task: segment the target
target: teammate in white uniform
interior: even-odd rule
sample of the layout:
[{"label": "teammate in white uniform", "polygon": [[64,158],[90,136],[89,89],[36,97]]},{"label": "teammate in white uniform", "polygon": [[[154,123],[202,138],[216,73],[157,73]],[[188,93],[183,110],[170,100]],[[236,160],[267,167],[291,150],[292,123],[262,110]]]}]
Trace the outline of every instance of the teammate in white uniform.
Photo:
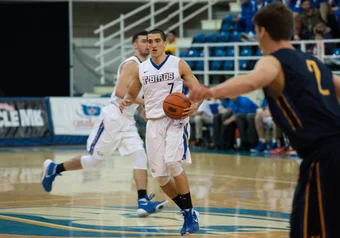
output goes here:
[{"label": "teammate in white uniform", "polygon": [[[182,92],[184,84],[190,89],[193,85],[198,85],[199,83],[186,62],[174,56],[165,54],[165,48],[167,44],[165,35],[163,31],[156,29],[149,32],[148,37],[148,47],[151,52],[152,58],[139,65],[134,74],[134,79],[128,91],[123,100],[120,108],[123,113],[128,106],[136,102],[138,94],[143,86],[147,122],[146,133],[146,144],[149,163],[153,177],[158,181],[163,191],[181,208],[184,219],[183,227],[181,231],[181,235],[188,235],[192,233],[196,233],[199,229],[198,218],[198,214],[193,208],[188,179],[186,174],[183,170],[181,163],[186,164],[191,164],[191,158],[188,143],[190,127],[188,116],[192,115],[198,108],[201,102],[193,102],[183,115],[183,119],[179,120],[174,120],[166,117],[162,105],[166,96],[173,92]],[[171,180],[170,174],[175,179]]]},{"label": "teammate in white uniform", "polygon": [[145,151],[143,146],[143,142],[138,133],[134,118],[135,113],[138,106],[143,105],[145,101],[141,98],[142,93],[139,94],[134,104],[127,107],[123,114],[119,111],[119,106],[132,80],[132,76],[135,69],[139,64],[146,60],[149,53],[147,46],[147,31],[143,31],[134,35],[132,41],[135,49],[135,55],[127,59],[119,66],[117,82],[108,105],[103,108],[100,121],[92,130],[87,142],[87,149],[89,154],[85,156],[78,156],[70,160],[60,164],[56,164],[50,160],[46,160],[44,164],[44,174],[42,182],[43,187],[47,192],[51,191],[54,178],[62,172],[72,170],[76,170],[93,167],[100,163],[113,152],[118,149],[122,156],[131,155],[134,161],[134,177],[138,194],[138,208],[137,212],[138,216],[147,216],[152,213],[158,212],[168,204],[167,200],[160,202],[151,202],[152,197],[147,195],[147,160]]}]

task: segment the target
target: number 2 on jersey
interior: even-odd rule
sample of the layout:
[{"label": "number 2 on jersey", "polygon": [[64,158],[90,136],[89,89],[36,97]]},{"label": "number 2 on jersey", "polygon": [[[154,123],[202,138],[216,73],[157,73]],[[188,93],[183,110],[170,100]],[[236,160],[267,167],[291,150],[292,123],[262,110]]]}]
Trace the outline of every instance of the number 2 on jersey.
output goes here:
[{"label": "number 2 on jersey", "polygon": [[330,95],[330,91],[327,89],[323,89],[321,83],[321,73],[315,61],[311,60],[306,60],[306,63],[309,71],[313,73],[314,73],[317,83],[318,89],[320,93],[321,94],[325,96]]},{"label": "number 2 on jersey", "polygon": [[168,83],[168,85],[171,85],[170,91],[170,95],[172,93],[173,89],[174,83]]}]

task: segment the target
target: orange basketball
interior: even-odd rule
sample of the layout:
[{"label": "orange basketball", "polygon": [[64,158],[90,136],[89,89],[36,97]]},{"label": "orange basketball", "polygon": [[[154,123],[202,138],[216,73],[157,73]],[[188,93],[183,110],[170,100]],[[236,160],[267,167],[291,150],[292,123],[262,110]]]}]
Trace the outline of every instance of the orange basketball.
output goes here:
[{"label": "orange basketball", "polygon": [[182,112],[183,114],[185,108],[189,108],[191,104],[189,100],[183,93],[175,92],[170,94],[164,99],[163,104],[163,109],[166,115],[171,118],[174,119],[180,119],[183,117]]}]

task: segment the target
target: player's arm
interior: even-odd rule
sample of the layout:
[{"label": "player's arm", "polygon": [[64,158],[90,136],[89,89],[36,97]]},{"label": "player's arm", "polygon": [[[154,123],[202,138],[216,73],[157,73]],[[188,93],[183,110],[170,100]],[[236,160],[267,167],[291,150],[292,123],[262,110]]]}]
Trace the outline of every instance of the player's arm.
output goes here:
[{"label": "player's arm", "polygon": [[134,71],[133,78],[133,79],[125,95],[119,108],[120,108],[121,113],[123,111],[125,107],[132,105],[134,103],[141,104],[142,106],[144,102],[142,99],[142,102],[139,102],[137,97],[142,87],[142,86],[139,80],[139,67],[137,66]]},{"label": "player's arm", "polygon": [[131,84],[130,84],[128,89],[123,99],[132,103],[135,103],[143,105],[144,104],[144,100],[140,98],[137,97],[142,87],[142,86],[139,79],[139,66],[137,66],[134,70]]},{"label": "player's arm", "polygon": [[260,59],[255,66],[254,70],[250,73],[246,75],[240,75],[228,80],[221,84],[217,86],[210,89],[212,97],[217,98],[235,97],[240,95],[249,93],[255,90],[260,89],[272,83],[274,79],[278,76],[281,70],[281,66],[279,61],[275,57],[271,56],[267,56]]},{"label": "player's arm", "polygon": [[[180,60],[179,63],[179,72],[181,76],[181,77],[184,81],[185,85],[189,88],[189,94],[192,87],[193,89],[195,85],[199,85],[199,83],[198,79],[194,76],[190,67],[184,60]],[[184,110],[183,116],[185,117],[193,115],[197,110],[203,101],[203,99],[201,100],[194,100],[191,105],[190,108]]]},{"label": "player's arm", "polygon": [[[184,60],[180,60],[179,65],[179,72],[181,76],[181,77],[184,81],[186,86],[189,88],[189,92],[190,92],[190,88],[191,90],[195,85],[199,85],[199,82],[197,78],[196,79],[195,74],[194,76],[190,67]],[[199,106],[202,102],[204,100],[199,100],[196,102],[198,105]]]},{"label": "player's arm", "polygon": [[334,75],[333,73],[333,80],[335,88],[336,95],[338,99],[339,103],[340,101],[340,77],[338,75]]},{"label": "player's arm", "polygon": [[[136,62],[131,60],[131,61],[126,62],[123,66],[122,64],[119,77],[119,79],[117,82],[116,90],[115,95],[120,98],[123,99],[126,94],[131,83],[133,81],[135,70],[138,65]],[[137,97],[135,101],[135,103],[139,104],[143,104],[144,102],[145,101],[141,98]]]}]

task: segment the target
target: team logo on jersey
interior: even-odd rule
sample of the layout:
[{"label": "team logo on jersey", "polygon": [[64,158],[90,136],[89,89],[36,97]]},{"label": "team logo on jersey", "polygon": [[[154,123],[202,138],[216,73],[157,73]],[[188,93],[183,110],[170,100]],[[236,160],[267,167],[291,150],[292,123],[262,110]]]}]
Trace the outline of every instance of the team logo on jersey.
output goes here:
[{"label": "team logo on jersey", "polygon": [[[136,213],[136,207],[70,207],[66,206],[62,207],[53,206],[43,207],[34,206],[32,207],[22,207],[6,208],[0,209],[0,224],[4,224],[0,230],[0,234],[6,234],[28,236],[61,236],[69,237],[70,235],[74,237],[127,237],[178,236],[183,223],[183,218],[178,214],[178,210],[169,208],[157,214],[153,214],[147,218],[137,218]],[[229,208],[195,208],[200,214],[200,229],[199,234],[210,235],[218,235],[224,238],[227,234],[234,233],[238,233],[249,234],[269,232],[283,232],[288,234],[289,228],[289,214],[278,212]]]},{"label": "team logo on jersey", "polygon": [[175,74],[172,72],[168,72],[170,73],[165,73],[157,75],[153,75],[143,76],[142,79],[143,84],[156,83],[166,81],[174,80],[175,78]]}]

